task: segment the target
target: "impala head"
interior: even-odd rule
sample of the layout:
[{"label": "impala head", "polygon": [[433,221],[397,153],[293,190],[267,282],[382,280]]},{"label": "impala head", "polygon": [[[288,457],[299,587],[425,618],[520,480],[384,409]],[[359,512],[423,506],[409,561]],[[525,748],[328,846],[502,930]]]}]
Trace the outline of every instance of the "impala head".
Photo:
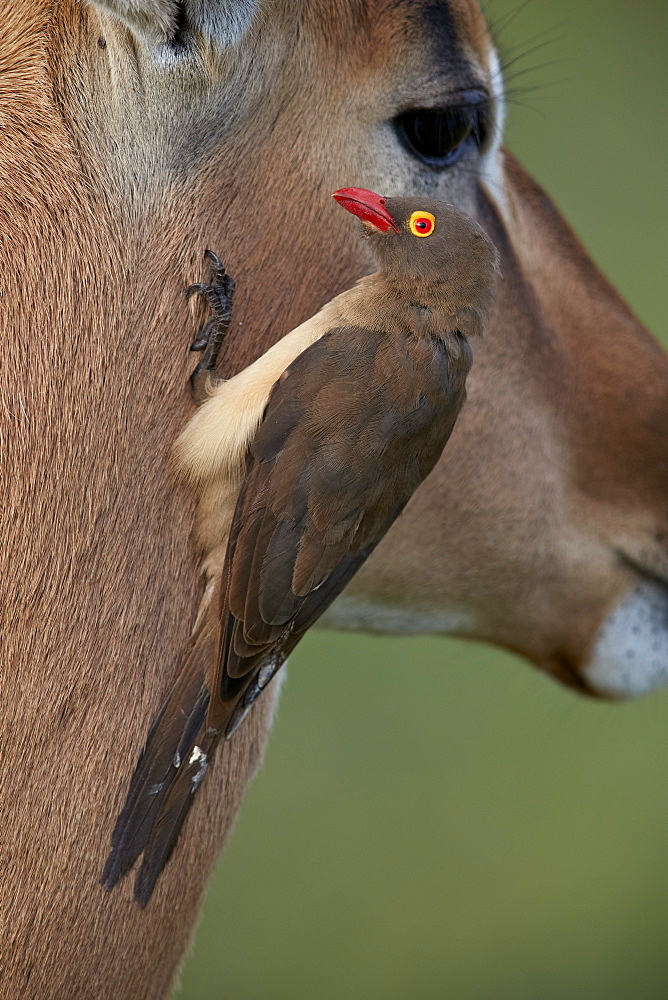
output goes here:
[{"label": "impala head", "polygon": [[[345,183],[383,192],[392,217],[435,198],[475,217],[500,250],[502,279],[485,336],[476,351],[466,406],[441,463],[328,620],[334,627],[464,634],[510,647],[564,681],[586,690],[620,697],[653,689],[668,678],[668,367],[665,356],[594,267],[547,197],[501,147],[504,105],[497,55],[475,0],[347,0],[334,4],[256,1],[242,4],[111,0],[85,6],[62,0],[61,63],[69,63],[75,45],[88,87],[87,115],[75,117],[82,89],[64,77],[59,81],[86,174],[106,192],[114,252],[128,260],[133,239],[156,250],[130,266],[139,292],[151,296],[162,281],[172,301],[167,320],[148,314],[141,322],[161,323],[162,364],[175,365],[190,322],[180,291],[198,272],[202,246],[217,247],[237,281],[237,313],[246,335],[229,339],[228,367],[236,369],[372,266],[370,256],[326,194]],[[182,385],[173,368],[172,392],[181,398]],[[423,243],[441,238],[439,226]]]}]

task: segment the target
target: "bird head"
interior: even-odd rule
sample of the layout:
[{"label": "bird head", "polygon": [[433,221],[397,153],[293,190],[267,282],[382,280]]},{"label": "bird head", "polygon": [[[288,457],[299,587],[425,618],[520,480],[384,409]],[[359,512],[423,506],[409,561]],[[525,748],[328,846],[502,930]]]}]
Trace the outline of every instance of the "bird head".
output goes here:
[{"label": "bird head", "polygon": [[341,205],[361,220],[363,236],[369,244],[380,266],[380,272],[394,283],[406,286],[406,292],[427,305],[436,300],[453,311],[487,299],[491,296],[498,272],[499,256],[494,244],[482,228],[468,215],[448,203],[429,197],[408,197],[386,198],[364,188],[342,188],[331,195]]}]

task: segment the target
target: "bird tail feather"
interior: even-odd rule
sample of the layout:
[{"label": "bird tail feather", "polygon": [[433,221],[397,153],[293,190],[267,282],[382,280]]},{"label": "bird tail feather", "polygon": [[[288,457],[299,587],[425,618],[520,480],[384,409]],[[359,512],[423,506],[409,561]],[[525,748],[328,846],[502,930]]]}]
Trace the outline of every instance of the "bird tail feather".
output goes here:
[{"label": "bird tail feather", "polygon": [[107,860],[101,880],[109,890],[131,869],[142,852],[144,856],[135,881],[135,896],[143,907],[148,903],[158,877],[169,859],[198,787],[204,775],[218,734],[206,731],[206,720],[210,697],[202,664],[210,663],[214,650],[214,642],[206,628],[196,636],[177,680],[152,727],[132,778],[126,801],[112,835],[112,849]]}]

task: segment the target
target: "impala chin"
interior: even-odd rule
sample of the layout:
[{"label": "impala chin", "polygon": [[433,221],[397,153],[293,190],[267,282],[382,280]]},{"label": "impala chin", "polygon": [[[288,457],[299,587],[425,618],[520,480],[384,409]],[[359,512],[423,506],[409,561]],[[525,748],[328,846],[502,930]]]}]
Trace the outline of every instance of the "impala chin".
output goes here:
[{"label": "impala chin", "polygon": [[655,691],[668,683],[668,589],[659,582],[647,581],[640,584],[621,601],[605,620],[598,633],[590,660],[582,672],[584,680],[594,693],[617,699],[631,698]]},{"label": "impala chin", "polygon": [[322,617],[316,628],[394,635],[449,635],[495,642],[526,656],[540,669],[560,683],[584,695],[599,699],[624,700],[653,692],[668,684],[668,587],[659,581],[645,579],[623,597],[603,621],[594,638],[591,655],[584,664],[580,658],[555,655],[543,658],[532,654],[519,643],[512,642],[507,635],[502,638],[489,632],[480,616],[464,609],[417,610],[360,597],[349,592],[342,595]]}]

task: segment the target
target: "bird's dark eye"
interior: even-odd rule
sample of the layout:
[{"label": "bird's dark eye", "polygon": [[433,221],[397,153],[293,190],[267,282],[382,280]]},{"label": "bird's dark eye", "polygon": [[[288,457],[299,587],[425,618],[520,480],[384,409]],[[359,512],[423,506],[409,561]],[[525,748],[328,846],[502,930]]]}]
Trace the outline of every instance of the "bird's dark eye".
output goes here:
[{"label": "bird's dark eye", "polygon": [[411,154],[435,169],[443,169],[454,164],[468,147],[483,145],[487,130],[488,105],[486,96],[474,91],[469,93],[460,105],[441,110],[417,109],[402,113],[394,119],[394,126],[401,141]]}]

